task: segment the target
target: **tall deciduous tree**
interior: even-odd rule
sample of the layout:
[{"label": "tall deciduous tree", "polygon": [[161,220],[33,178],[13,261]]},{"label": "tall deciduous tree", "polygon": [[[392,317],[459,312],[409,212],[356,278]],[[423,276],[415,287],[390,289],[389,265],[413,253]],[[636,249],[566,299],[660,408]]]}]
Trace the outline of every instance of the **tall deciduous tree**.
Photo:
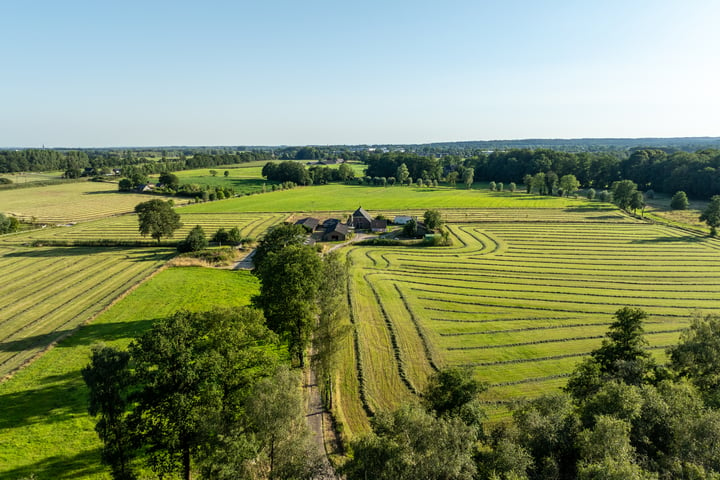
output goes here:
[{"label": "tall deciduous tree", "polygon": [[127,420],[127,415],[129,408],[129,387],[133,384],[129,365],[130,353],[101,345],[93,348],[90,364],[82,369],[82,375],[89,390],[89,402],[88,411],[91,416],[99,416],[95,429],[103,445],[101,452],[102,462],[110,466],[113,478],[117,480],[131,480],[137,478],[130,464],[136,453],[136,447],[139,443],[133,438]]},{"label": "tall deciduous tree", "polygon": [[257,246],[253,259],[256,268],[260,266],[267,255],[272,252],[277,252],[290,245],[300,246],[305,242],[306,236],[305,230],[302,226],[289,224],[281,224],[270,228]]},{"label": "tall deciduous tree", "polygon": [[279,250],[267,253],[260,264],[255,267],[254,274],[261,279],[260,293],[253,298],[253,303],[264,311],[269,327],[274,331],[284,336],[288,341],[290,353],[299,361],[300,365],[304,365],[304,353],[310,341],[317,311],[317,299],[321,268],[321,261],[315,250],[308,246],[289,245]]},{"label": "tall deciduous tree", "polygon": [[580,183],[574,175],[570,174],[561,177],[559,183],[560,187],[563,191],[563,195],[568,196],[573,194],[579,189]]},{"label": "tall deciduous tree", "polygon": [[466,186],[466,188],[470,189],[474,181],[474,168],[470,167],[464,169],[462,178],[463,182]]},{"label": "tall deciduous tree", "polygon": [[139,228],[140,233],[144,236],[149,235],[160,243],[161,237],[172,237],[174,231],[181,227],[180,216],[174,211],[172,201],[170,200],[166,202],[158,199],[153,199],[136,205],[135,210],[138,216]]},{"label": "tall deciduous tree", "polygon": [[695,318],[690,327],[682,333],[678,344],[668,350],[671,361],[671,367],[679,374],[688,378],[698,387],[708,403],[716,407],[720,407],[720,317],[713,315],[709,315],[703,318]]},{"label": "tall deciduous tree", "polygon": [[405,163],[401,163],[397,168],[395,176],[400,184],[403,185],[408,180],[409,176],[409,172],[408,168]]},{"label": "tall deciduous tree", "polygon": [[637,190],[637,186],[632,180],[622,180],[613,183],[612,191],[613,195],[613,200],[616,205],[624,210],[629,210],[633,195]]},{"label": "tall deciduous tree", "polygon": [[717,235],[717,229],[720,225],[720,195],[716,195],[712,197],[710,202],[702,213],[699,219],[707,224],[710,228],[710,235],[714,237]]},{"label": "tall deciduous tree", "polygon": [[437,210],[427,210],[424,214],[424,222],[427,227],[432,230],[439,228],[442,224],[442,217],[441,213]]}]

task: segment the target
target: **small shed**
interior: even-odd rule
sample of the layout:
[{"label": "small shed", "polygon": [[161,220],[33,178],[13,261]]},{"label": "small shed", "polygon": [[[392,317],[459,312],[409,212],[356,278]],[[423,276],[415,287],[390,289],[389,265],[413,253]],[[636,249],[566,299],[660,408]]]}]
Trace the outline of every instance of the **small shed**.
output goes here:
[{"label": "small shed", "polygon": [[399,225],[404,225],[408,223],[409,221],[413,219],[413,217],[409,216],[396,216],[393,221],[394,224]]}]

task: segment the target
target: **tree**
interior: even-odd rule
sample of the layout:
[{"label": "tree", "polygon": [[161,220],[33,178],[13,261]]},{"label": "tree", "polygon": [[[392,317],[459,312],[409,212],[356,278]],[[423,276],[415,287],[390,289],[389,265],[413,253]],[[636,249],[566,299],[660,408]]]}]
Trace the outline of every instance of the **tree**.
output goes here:
[{"label": "tree", "polygon": [[544,172],[538,172],[531,178],[530,182],[530,186],[531,192],[533,191],[540,195],[546,194],[547,189],[547,185]]},{"label": "tree", "polygon": [[688,208],[689,202],[686,193],[682,191],[677,191],[673,196],[671,200],[670,207],[674,210],[684,210]]},{"label": "tree", "polygon": [[210,170],[209,171],[210,175],[214,177],[215,176],[216,176],[218,172],[217,171],[217,170],[212,169]]},{"label": "tree", "polygon": [[410,174],[408,168],[405,163],[402,163],[397,169],[395,176],[397,180],[401,185],[405,183],[408,179]]},{"label": "tree", "polygon": [[459,418],[453,416],[438,418],[417,406],[407,405],[391,413],[380,412],[372,420],[373,433],[352,442],[353,457],[344,465],[343,472],[348,480],[413,480],[422,479],[471,480],[476,472],[476,467],[473,461],[474,443],[477,433],[475,428],[464,424]]},{"label": "tree", "polygon": [[214,234],[212,238],[212,241],[218,243],[221,247],[223,243],[228,243],[229,241],[229,235],[227,231],[222,227],[220,227]]},{"label": "tree", "polygon": [[496,191],[501,192],[503,191],[504,187],[504,183],[502,182],[497,182],[496,187]]},{"label": "tree", "polygon": [[[243,405],[252,386],[261,377],[274,370],[277,360],[275,349],[277,338],[266,328],[261,312],[242,306],[231,310],[215,310],[208,312],[179,312],[168,318],[156,321],[148,331],[129,345],[128,355],[98,348],[90,365],[83,370],[90,392],[91,406],[95,406],[102,419],[117,418],[116,425],[127,426],[134,452],[160,477],[181,471],[182,477],[189,480],[193,463],[204,461],[217,446],[218,440],[237,430]],[[118,440],[126,438],[121,435],[104,435],[104,451],[118,452],[125,445]]]},{"label": "tree", "polygon": [[613,200],[616,205],[622,209],[627,211],[631,203],[633,194],[637,191],[637,186],[632,180],[623,180],[614,182],[612,188]]},{"label": "tree", "polygon": [[131,180],[126,178],[122,178],[118,183],[118,187],[119,191],[132,191],[134,187],[134,186]]},{"label": "tree", "polygon": [[185,239],[178,244],[178,251],[182,253],[189,252],[196,252],[204,249],[208,247],[208,243],[204,231],[200,225],[197,225],[189,232]]},{"label": "tree", "polygon": [[254,387],[245,405],[248,428],[256,440],[258,449],[256,456],[250,464],[254,470],[270,480],[301,479],[313,480],[320,473],[321,457],[316,444],[313,440],[305,416],[305,400],[301,391],[301,375],[282,366],[273,377],[260,380]]},{"label": "tree", "polygon": [[20,222],[14,217],[10,216],[6,216],[0,212],[0,234],[12,233],[18,231],[20,228]]},{"label": "tree", "polygon": [[405,237],[413,238],[417,237],[418,232],[418,228],[417,223],[414,219],[410,219],[403,227],[402,232]]},{"label": "tree", "polygon": [[88,412],[92,417],[99,416],[95,429],[103,445],[101,452],[101,461],[111,468],[112,475],[115,480],[131,480],[136,478],[130,463],[136,454],[136,442],[131,433],[126,415],[129,409],[129,387],[133,384],[129,367],[130,355],[126,352],[102,345],[93,347],[90,364],[83,368],[81,372],[89,391],[88,400]]},{"label": "tree", "polygon": [[589,200],[593,200],[595,198],[596,194],[596,193],[595,189],[591,188],[587,190],[586,195]]},{"label": "tree", "polygon": [[303,245],[288,245],[283,248],[267,253],[260,264],[252,272],[261,280],[260,293],[252,299],[253,304],[264,311],[269,328],[285,337],[288,342],[288,348],[294,359],[298,360],[300,365],[304,365],[305,351],[310,341],[317,312],[317,299],[320,276],[322,270],[320,258],[311,247]]},{"label": "tree", "polygon": [[226,178],[229,177],[230,173],[228,170],[225,170],[224,173],[224,175]]},{"label": "tree", "polygon": [[463,183],[465,184],[467,189],[471,188],[474,181],[474,168],[465,168],[465,169],[462,176]]},{"label": "tree", "polygon": [[509,187],[509,191],[511,192],[515,192],[517,188],[516,183],[514,182],[510,182]]},{"label": "tree", "polygon": [[717,236],[717,229],[720,225],[720,195],[716,195],[712,197],[710,202],[702,213],[699,219],[707,224],[710,228],[710,236]]},{"label": "tree", "polygon": [[442,224],[442,218],[441,213],[437,210],[427,210],[424,214],[424,222],[428,229],[433,230],[439,228]]},{"label": "tree", "polygon": [[682,332],[679,343],[668,350],[672,368],[681,376],[689,378],[699,389],[705,398],[706,402],[716,408],[720,407],[720,317],[713,315],[709,315],[703,318],[695,318],[689,328]]},{"label": "tree", "polygon": [[580,186],[580,183],[574,175],[569,174],[561,177],[559,183],[564,195],[569,196],[573,194],[577,191]]},{"label": "tree", "polygon": [[446,177],[446,180],[450,186],[455,186],[457,182],[459,176],[458,172],[453,170],[453,171],[449,172]]},{"label": "tree", "polygon": [[635,213],[637,209],[643,209],[643,215],[644,213],[645,202],[644,198],[643,193],[639,191],[635,191],[632,195],[630,201],[629,208],[633,209],[633,213]]},{"label": "tree", "polygon": [[530,194],[532,191],[532,181],[533,177],[529,174],[525,174],[523,178],[523,185],[524,183],[526,189],[526,193]]},{"label": "tree", "polygon": [[438,416],[460,414],[464,407],[476,399],[477,395],[487,389],[486,385],[474,379],[471,368],[451,367],[437,371],[430,377],[426,389],[422,396],[427,405],[429,410],[434,411]]},{"label": "tree", "polygon": [[230,244],[238,246],[241,242],[242,244],[242,235],[240,229],[237,227],[233,227],[233,228],[229,230],[227,237],[227,243]]},{"label": "tree", "polygon": [[253,258],[253,262],[256,268],[260,266],[268,254],[272,252],[277,252],[288,246],[293,245],[298,246],[303,245],[306,239],[306,234],[305,229],[301,226],[284,223],[270,228],[259,243],[255,251]]},{"label": "tree", "polygon": [[174,189],[178,187],[180,183],[179,178],[174,173],[165,172],[160,174],[158,181],[164,186],[169,187]]},{"label": "tree", "polygon": [[153,199],[136,205],[135,210],[138,216],[139,228],[140,233],[144,236],[149,235],[160,243],[161,237],[172,237],[174,231],[181,227],[180,216],[174,211],[172,200],[166,202],[158,199]]},{"label": "tree", "polygon": [[495,191],[496,189],[496,182],[492,181],[490,182],[489,183],[489,188],[491,191]]}]

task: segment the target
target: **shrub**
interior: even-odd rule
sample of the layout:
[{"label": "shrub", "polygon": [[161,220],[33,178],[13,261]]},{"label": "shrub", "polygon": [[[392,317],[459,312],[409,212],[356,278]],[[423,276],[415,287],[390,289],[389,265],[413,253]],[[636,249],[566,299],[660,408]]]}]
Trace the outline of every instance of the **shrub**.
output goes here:
[{"label": "shrub", "polygon": [[590,188],[589,190],[588,188],[586,195],[589,200],[593,200],[594,199],[596,195],[596,191],[592,188]]},{"label": "shrub", "polygon": [[493,181],[492,180],[489,184],[489,188],[491,191],[495,191],[496,189],[496,183]]},{"label": "shrub", "polygon": [[688,208],[689,202],[686,193],[683,191],[679,191],[674,194],[671,200],[670,206],[674,210],[683,210]]},{"label": "shrub", "polygon": [[498,182],[496,185],[496,189],[498,192],[502,192],[504,188],[504,186],[503,182]]},{"label": "shrub", "polygon": [[204,231],[199,224],[190,231],[185,239],[179,242],[177,248],[180,253],[192,252],[196,252],[201,250],[207,248],[208,244]]},{"label": "shrub", "polygon": [[510,192],[515,192],[517,187],[515,183],[516,182],[511,182],[508,187]]}]

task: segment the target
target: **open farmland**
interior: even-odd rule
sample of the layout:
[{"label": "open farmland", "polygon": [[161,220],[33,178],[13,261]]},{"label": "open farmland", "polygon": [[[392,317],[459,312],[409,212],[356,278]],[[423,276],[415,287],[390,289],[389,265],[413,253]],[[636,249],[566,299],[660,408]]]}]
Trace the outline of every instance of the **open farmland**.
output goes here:
[{"label": "open farmland", "polygon": [[[29,232],[21,236],[13,236],[5,238],[6,242],[21,242],[50,240],[82,243],[83,242],[96,242],[105,239],[120,241],[145,243],[149,246],[158,244],[155,240],[149,237],[142,237],[139,232],[137,216],[133,214],[114,217],[80,224],[69,227],[48,228]],[[220,213],[214,214],[203,214],[189,213],[184,209],[178,209],[183,226],[175,232],[172,238],[162,240],[162,244],[175,246],[177,241],[185,237],[194,226],[201,225],[209,237],[219,228],[230,229],[237,226],[244,237],[256,238],[263,233],[272,225],[286,219],[287,215],[277,213],[265,214]]]},{"label": "open farmland", "polygon": [[[0,190],[0,212],[13,215],[20,219],[28,220],[34,217],[37,222],[52,224],[65,224],[103,218],[114,215],[132,212],[137,204],[157,197],[131,193],[118,193],[117,184],[101,182],[77,182],[57,185],[37,187],[30,189],[20,189]],[[187,199],[176,199],[176,203],[183,203]]]},{"label": "open farmland", "polygon": [[[248,212],[281,212],[354,211],[359,205],[368,210],[396,210],[440,208],[561,208],[572,206],[588,206],[587,201],[560,197],[529,195],[523,192],[493,192],[486,189],[480,190],[448,187],[422,188],[401,186],[381,187],[358,185],[329,184],[327,185],[311,186],[280,191],[188,206],[188,211],[210,213],[231,211]],[[603,208],[599,202],[595,202],[590,209]],[[607,205],[608,210],[613,210],[612,206]]]},{"label": "open farmland", "polygon": [[0,247],[0,268],[4,274],[0,289],[0,378],[6,375],[91,318],[123,293],[144,279],[167,260],[172,252],[166,249],[69,248],[31,248],[16,246]]},{"label": "open farmland", "polygon": [[118,348],[126,348],[131,339],[143,333],[155,319],[166,317],[181,309],[200,312],[218,306],[234,307],[248,304],[250,297],[258,291],[258,280],[247,271],[231,271],[215,269],[173,267],[162,271],[97,317],[90,325],[85,325],[72,336],[63,340],[53,349],[9,380],[0,384],[0,462],[0,478],[14,480],[21,478],[54,479],[111,479],[109,469],[100,463],[100,441],[94,429],[95,421],[87,413],[87,391],[80,370],[89,362],[92,346],[100,342]]},{"label": "open farmland", "polygon": [[[517,210],[475,212],[475,222],[450,224],[453,246],[428,248],[355,246],[346,253],[354,268],[350,294],[357,332],[352,353],[362,374],[358,390],[365,408],[373,412],[399,404],[424,388],[427,375],[440,365],[465,365],[473,367],[478,378],[492,385],[482,398],[490,404],[501,404],[516,397],[533,396],[561,387],[577,361],[599,346],[615,311],[624,306],[640,307],[651,315],[645,329],[653,352],[662,357],[664,348],[675,343],[695,312],[720,313],[720,242],[673,229],[644,223],[612,212],[573,210],[562,212],[555,210],[534,210],[529,221]],[[365,429],[363,421],[358,423],[357,430]]]}]

